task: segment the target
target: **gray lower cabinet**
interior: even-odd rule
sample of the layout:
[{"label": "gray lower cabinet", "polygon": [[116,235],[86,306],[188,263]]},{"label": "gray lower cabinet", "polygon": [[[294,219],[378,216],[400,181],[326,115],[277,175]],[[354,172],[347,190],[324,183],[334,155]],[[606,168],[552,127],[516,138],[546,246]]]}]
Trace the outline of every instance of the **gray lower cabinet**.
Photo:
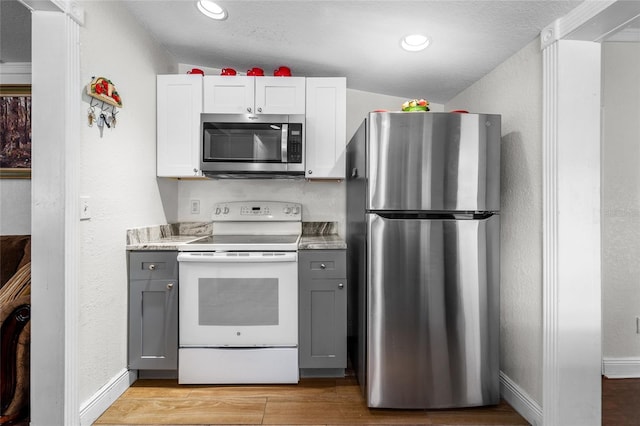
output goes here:
[{"label": "gray lower cabinet", "polygon": [[300,250],[299,255],[299,365],[302,376],[342,376],[347,365],[347,301],[346,250]]},{"label": "gray lower cabinet", "polygon": [[178,274],[177,251],[130,251],[128,260],[129,264],[129,334],[128,357],[130,369],[147,370],[177,370],[178,340]]}]

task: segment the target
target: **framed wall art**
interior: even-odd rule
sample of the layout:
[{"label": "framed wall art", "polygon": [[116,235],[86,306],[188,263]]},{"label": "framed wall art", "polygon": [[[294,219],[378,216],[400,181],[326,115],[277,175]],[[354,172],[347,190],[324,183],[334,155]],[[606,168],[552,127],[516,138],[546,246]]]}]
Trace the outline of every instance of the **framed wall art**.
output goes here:
[{"label": "framed wall art", "polygon": [[0,178],[31,179],[31,85],[0,85]]}]

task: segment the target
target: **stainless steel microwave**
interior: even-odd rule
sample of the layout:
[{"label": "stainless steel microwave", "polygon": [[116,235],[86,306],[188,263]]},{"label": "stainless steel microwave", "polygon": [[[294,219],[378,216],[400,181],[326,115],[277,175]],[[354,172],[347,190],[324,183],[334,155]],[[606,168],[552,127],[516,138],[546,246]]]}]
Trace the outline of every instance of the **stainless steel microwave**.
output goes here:
[{"label": "stainless steel microwave", "polygon": [[207,176],[216,178],[237,177],[269,178],[278,177],[304,177],[304,166],[305,150],[304,115],[268,115],[232,114],[201,114],[201,140],[200,163],[201,170]]}]

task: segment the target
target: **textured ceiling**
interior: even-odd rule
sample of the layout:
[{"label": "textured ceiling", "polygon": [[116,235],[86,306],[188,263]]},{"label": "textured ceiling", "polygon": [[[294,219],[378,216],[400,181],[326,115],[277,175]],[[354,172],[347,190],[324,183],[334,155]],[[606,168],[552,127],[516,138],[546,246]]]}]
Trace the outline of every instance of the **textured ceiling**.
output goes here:
[{"label": "textured ceiling", "polygon": [[[417,0],[357,1],[337,1],[219,0],[219,4],[228,9],[229,18],[221,22],[215,22],[201,15],[192,0],[160,1],[126,1],[131,11],[172,53],[178,62],[219,68],[232,67],[243,72],[256,65],[270,73],[280,65],[288,65],[296,76],[346,76],[349,88],[405,97],[423,97],[433,102],[444,103],[536,38],[543,28],[578,5],[581,1],[474,0],[460,1]],[[420,52],[405,52],[399,48],[401,36],[420,31],[432,39],[431,46]]]},{"label": "textured ceiling", "polygon": [[[405,97],[423,97],[433,102],[444,103],[473,83],[537,37],[543,28],[578,5],[581,1],[544,0],[540,1],[518,0],[389,0],[385,1],[365,0],[219,0],[220,4],[229,10],[229,19],[216,23],[198,13],[194,0],[117,0],[127,7],[150,33],[171,52],[177,62],[215,68],[232,67],[241,72],[258,65],[269,74],[280,65],[288,65],[296,76],[347,76],[349,88]],[[29,12],[15,0],[0,0],[1,60],[5,62],[30,62]],[[422,52],[404,52],[399,47],[401,36],[415,32],[424,33],[432,39],[431,46]],[[82,8],[83,1],[75,1]]]}]

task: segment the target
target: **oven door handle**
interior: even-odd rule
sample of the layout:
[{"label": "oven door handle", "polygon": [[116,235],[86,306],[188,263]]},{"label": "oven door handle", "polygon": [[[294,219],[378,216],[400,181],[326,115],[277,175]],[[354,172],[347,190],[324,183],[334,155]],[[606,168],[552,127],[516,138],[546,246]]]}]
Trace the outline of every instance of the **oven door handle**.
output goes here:
[{"label": "oven door handle", "polygon": [[297,252],[182,252],[178,254],[177,259],[180,262],[220,263],[260,263],[283,262],[297,262]]}]

